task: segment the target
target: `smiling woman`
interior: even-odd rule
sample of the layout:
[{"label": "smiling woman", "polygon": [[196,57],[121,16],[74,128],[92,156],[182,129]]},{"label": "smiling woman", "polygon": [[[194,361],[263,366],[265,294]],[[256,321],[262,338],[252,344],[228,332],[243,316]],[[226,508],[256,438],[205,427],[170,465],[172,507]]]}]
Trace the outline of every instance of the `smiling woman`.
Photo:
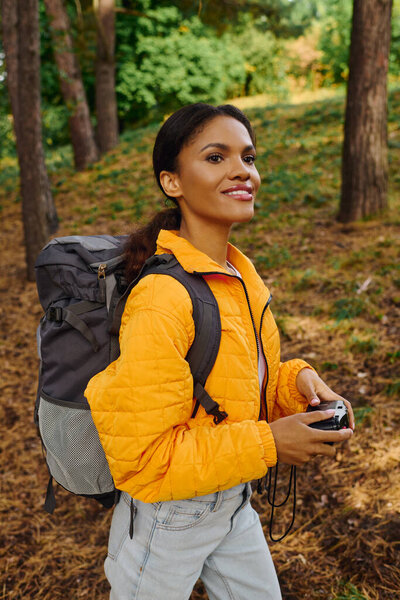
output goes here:
[{"label": "smiling woman", "polygon": [[160,183],[166,194],[178,202],[182,219],[180,235],[191,241],[195,241],[194,245],[216,260],[222,266],[226,266],[226,247],[231,226],[236,222],[250,221],[254,213],[254,200],[260,184],[260,177],[255,165],[256,151],[248,129],[240,122],[229,116],[218,116],[206,125],[191,142],[182,148],[177,159],[175,171],[162,170],[159,175]]},{"label": "smiling woman", "polygon": [[[193,319],[194,307],[186,289],[176,278],[157,273],[146,275],[132,289],[126,304],[120,331],[120,357],[90,381],[86,393],[116,486],[122,493],[113,515],[105,571],[111,586],[111,600],[187,599],[200,576],[211,600],[279,600],[281,594],[275,570],[257,513],[250,507],[251,481],[262,478],[278,460],[294,465],[302,464],[317,454],[335,456],[334,447],[325,442],[339,442],[352,436],[352,429],[324,432],[308,425],[332,417],[332,411],[304,412],[309,404],[340,399],[305,362],[297,358],[281,364],[278,331],[270,309],[271,295],[248,258],[227,241],[233,223],[251,221],[260,178],[255,165],[256,145],[254,133],[246,115],[232,106],[197,104],[181,108],[164,123],[158,134],[153,151],[154,171],[159,187],[177,207],[160,212],[148,225],[131,235],[127,250],[127,280],[134,280],[145,260],[154,254],[173,255],[184,270],[206,283],[217,301],[221,326],[220,344],[215,362],[203,388],[219,408],[218,417],[197,403],[188,354],[198,331]],[[351,428],[355,428],[350,403],[346,400]]]}]

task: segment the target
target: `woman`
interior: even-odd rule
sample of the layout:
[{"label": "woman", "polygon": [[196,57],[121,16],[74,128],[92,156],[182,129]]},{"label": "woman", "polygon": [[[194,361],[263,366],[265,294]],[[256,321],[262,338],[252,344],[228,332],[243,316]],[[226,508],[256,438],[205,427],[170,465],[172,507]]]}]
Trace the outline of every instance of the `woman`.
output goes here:
[{"label": "woman", "polygon": [[[133,289],[127,301],[120,331],[121,356],[90,382],[86,392],[115,483],[123,493],[113,515],[105,571],[111,586],[111,600],[186,600],[200,576],[211,600],[278,600],[282,594],[257,513],[250,507],[250,481],[263,477],[278,460],[298,466],[317,454],[334,456],[335,448],[324,442],[340,442],[352,436],[352,430],[325,432],[308,427],[312,422],[331,417],[331,411],[304,414],[308,403],[339,399],[304,361],[296,359],[280,364],[279,337],[269,305],[270,294],[249,260],[227,241],[233,224],[251,220],[260,179],[255,164],[255,135],[244,113],[229,105],[214,107],[202,103],[181,108],[164,123],[157,137],[153,154],[154,171],[159,187],[177,207],[162,212],[142,230],[132,235],[127,253],[129,278],[134,278],[146,258],[155,252],[174,254],[186,271],[201,273],[217,299],[221,316],[221,342],[218,356],[206,384],[208,393],[229,416],[217,426],[201,407],[193,419],[193,383],[186,356],[194,337],[191,301],[185,288],[174,279],[158,273],[144,277]],[[350,413],[351,428],[355,426],[349,402],[345,401]],[[134,516],[133,537],[128,530]]]}]

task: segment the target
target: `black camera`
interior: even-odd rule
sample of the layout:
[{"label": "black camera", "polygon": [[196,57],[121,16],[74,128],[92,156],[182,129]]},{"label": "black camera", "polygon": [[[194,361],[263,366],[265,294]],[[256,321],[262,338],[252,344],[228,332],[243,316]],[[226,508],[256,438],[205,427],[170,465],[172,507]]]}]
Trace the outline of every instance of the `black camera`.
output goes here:
[{"label": "black camera", "polygon": [[348,411],[343,401],[334,401],[330,402],[322,402],[316,406],[308,405],[306,412],[323,411],[331,409],[335,410],[334,414],[331,418],[310,424],[309,426],[316,429],[328,431],[344,429],[349,427]]}]

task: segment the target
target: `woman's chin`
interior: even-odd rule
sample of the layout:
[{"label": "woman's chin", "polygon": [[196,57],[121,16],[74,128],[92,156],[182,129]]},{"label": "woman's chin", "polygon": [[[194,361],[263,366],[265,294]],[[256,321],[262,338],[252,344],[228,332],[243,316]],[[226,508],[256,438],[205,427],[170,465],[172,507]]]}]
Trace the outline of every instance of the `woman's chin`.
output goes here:
[{"label": "woman's chin", "polygon": [[246,210],[242,210],[240,215],[239,213],[238,215],[234,222],[239,223],[245,223],[251,221],[251,220],[254,216],[254,207],[252,206]]}]

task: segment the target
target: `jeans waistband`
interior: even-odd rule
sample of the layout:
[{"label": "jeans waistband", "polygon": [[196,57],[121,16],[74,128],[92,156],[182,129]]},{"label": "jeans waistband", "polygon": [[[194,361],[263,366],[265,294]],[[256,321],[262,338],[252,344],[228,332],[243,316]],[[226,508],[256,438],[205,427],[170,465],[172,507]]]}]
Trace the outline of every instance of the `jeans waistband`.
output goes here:
[{"label": "jeans waistband", "polygon": [[[222,501],[231,499],[240,495],[243,495],[247,487],[248,498],[251,494],[251,487],[250,482],[247,483],[243,483],[228,489],[220,491],[205,495],[192,497],[185,500],[189,502],[192,501],[210,503],[215,503],[216,507],[219,507]],[[121,494],[129,505],[131,496],[126,492],[122,492]]]},{"label": "jeans waistband", "polygon": [[216,502],[219,500],[227,500],[243,494],[244,490],[245,490],[246,486],[250,486],[250,483],[243,483],[228,489],[202,496],[198,496],[188,499],[191,500],[203,502]]}]

